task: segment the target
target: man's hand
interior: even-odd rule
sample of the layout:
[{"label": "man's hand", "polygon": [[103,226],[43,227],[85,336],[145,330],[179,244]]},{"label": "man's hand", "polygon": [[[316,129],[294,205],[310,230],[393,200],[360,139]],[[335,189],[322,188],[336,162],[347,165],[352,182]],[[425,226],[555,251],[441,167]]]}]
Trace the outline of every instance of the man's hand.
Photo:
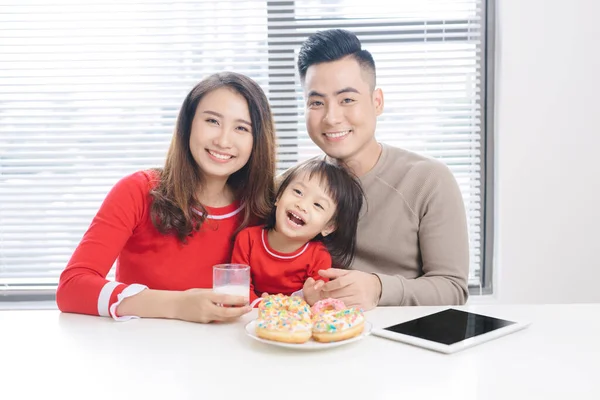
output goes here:
[{"label": "man's hand", "polygon": [[311,306],[315,303],[321,299],[321,290],[325,282],[321,280],[316,281],[310,276],[305,282],[302,290],[304,297],[305,301]]},{"label": "man's hand", "polygon": [[376,275],[360,271],[333,268],[325,270],[320,270],[318,274],[331,280],[324,284],[321,290],[320,297],[325,298],[329,297],[341,300],[349,307],[356,307],[361,308],[366,311],[375,308],[378,304],[382,289],[380,280]]}]

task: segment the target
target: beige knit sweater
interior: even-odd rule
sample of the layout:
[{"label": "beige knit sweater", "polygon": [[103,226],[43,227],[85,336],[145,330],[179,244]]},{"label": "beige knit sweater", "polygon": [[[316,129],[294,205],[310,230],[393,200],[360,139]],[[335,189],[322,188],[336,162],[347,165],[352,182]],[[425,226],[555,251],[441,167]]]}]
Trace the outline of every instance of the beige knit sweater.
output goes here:
[{"label": "beige knit sweater", "polygon": [[453,174],[444,163],[402,149],[382,144],[382,153],[375,167],[361,178],[367,201],[359,221],[356,258],[351,268],[377,274],[382,282],[382,294],[378,305],[449,305],[464,304],[468,296],[467,281],[469,266],[469,250],[466,215],[462,196]]}]

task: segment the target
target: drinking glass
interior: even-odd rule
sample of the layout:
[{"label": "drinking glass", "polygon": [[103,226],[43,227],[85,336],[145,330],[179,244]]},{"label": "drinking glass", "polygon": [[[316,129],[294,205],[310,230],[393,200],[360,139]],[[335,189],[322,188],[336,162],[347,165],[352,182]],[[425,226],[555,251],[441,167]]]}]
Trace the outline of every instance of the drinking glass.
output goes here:
[{"label": "drinking glass", "polygon": [[213,292],[244,297],[246,298],[246,304],[249,304],[250,290],[250,268],[248,265],[227,263],[229,264],[220,264],[213,266]]}]

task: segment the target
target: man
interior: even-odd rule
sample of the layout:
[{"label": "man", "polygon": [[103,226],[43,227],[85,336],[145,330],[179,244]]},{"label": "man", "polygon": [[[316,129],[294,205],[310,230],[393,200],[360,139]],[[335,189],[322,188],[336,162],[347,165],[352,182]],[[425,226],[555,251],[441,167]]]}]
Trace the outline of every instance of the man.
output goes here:
[{"label": "man", "polygon": [[467,281],[469,266],[469,252],[466,216],[462,196],[456,181],[449,169],[441,162],[398,148],[376,142],[375,133],[377,118],[384,110],[384,98],[381,89],[376,88],[376,73],[374,60],[369,52],[361,49],[361,43],[355,35],[345,30],[334,29],[315,33],[304,42],[299,53],[298,68],[306,103],[306,127],[311,138],[327,155],[332,162],[343,163],[360,178],[366,195],[366,203],[359,223],[356,258],[350,270],[334,269],[321,272],[321,276],[332,279],[327,283],[317,282],[314,286],[322,289],[321,297],[333,297],[343,300],[348,305],[359,306],[366,310],[376,306],[435,305],[464,304],[468,296]]}]

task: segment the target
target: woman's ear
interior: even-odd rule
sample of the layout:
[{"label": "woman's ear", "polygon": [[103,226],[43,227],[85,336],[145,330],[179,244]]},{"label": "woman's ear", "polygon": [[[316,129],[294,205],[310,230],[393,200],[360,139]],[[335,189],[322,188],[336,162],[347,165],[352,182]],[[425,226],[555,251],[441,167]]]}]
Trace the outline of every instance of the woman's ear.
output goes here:
[{"label": "woman's ear", "polygon": [[331,223],[325,229],[321,231],[321,235],[324,237],[325,237],[332,233],[336,230],[336,228],[335,224]]}]

